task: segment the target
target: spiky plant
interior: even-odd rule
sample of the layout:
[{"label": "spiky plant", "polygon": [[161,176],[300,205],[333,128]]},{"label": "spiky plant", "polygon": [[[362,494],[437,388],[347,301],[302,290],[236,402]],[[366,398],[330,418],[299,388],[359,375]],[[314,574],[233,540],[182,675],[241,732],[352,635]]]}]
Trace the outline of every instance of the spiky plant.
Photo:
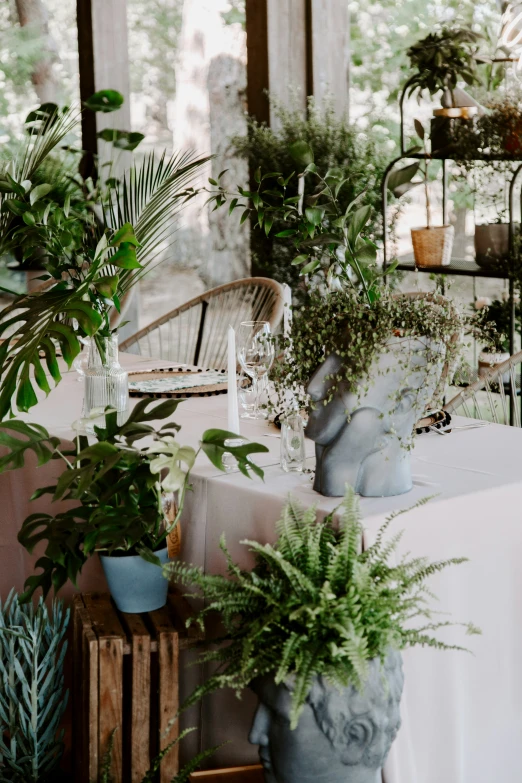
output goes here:
[{"label": "spiky plant", "polygon": [[[245,541],[256,561],[252,571],[242,570],[233,562],[222,537],[221,547],[226,557],[229,577],[206,574],[200,569],[174,561],[163,569],[167,576],[186,585],[193,585],[206,602],[197,619],[202,624],[209,613],[218,612],[226,632],[218,647],[203,654],[201,660],[217,662],[218,670],[185,702],[185,708],[203,695],[221,687],[232,687],[239,692],[260,676],[273,675],[277,684],[292,678],[291,726],[295,729],[314,676],[322,675],[337,686],[363,686],[370,661],[377,658],[384,661],[390,648],[400,649],[415,645],[426,645],[447,650],[449,646],[431,634],[450,622],[434,622],[427,600],[426,579],[447,567],[464,562],[465,557],[430,563],[426,558],[402,559],[395,564],[391,558],[401,538],[401,533],[385,541],[385,534],[390,523],[398,514],[392,514],[381,528],[374,544],[366,550],[362,549],[362,527],[358,500],[352,488],[348,487],[340,507],[322,521],[318,521],[315,507],[305,509],[293,500],[288,501],[276,528],[278,537],[274,545]],[[421,625],[413,625],[415,618],[421,618]],[[340,516],[338,526],[334,521],[338,511]],[[470,624],[467,632],[478,632]]]},{"label": "spiky plant", "polygon": [[68,642],[63,641],[69,620],[69,610],[64,611],[63,602],[57,600],[49,611],[41,598],[36,606],[32,604],[21,605],[15,592],[11,591],[4,605],[0,605],[0,780],[12,783],[41,783],[51,779],[59,764],[63,749],[63,730],[59,733],[58,728],[67,704],[68,693],[63,694],[64,679],[63,664]]}]

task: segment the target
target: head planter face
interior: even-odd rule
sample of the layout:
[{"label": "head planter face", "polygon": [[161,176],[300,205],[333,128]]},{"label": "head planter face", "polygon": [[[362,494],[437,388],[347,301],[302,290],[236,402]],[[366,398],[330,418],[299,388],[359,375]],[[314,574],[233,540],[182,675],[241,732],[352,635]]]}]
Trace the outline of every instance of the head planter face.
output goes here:
[{"label": "head planter face", "polygon": [[371,661],[369,668],[369,676],[361,693],[352,686],[339,690],[321,677],[315,678],[296,730],[290,730],[291,684],[276,686],[272,679],[264,678],[253,685],[260,701],[249,740],[259,746],[260,759],[265,768],[265,783],[380,783],[380,771],[400,726],[400,701],[403,684],[402,664],[399,652],[391,652],[383,667],[379,661]]},{"label": "head planter face", "polygon": [[[368,496],[382,496],[399,494],[411,490],[412,482],[407,448],[410,443],[415,423],[423,414],[426,404],[432,396],[442,370],[443,360],[442,346],[427,345],[426,341],[413,338],[393,338],[383,352],[375,356],[367,376],[356,393],[348,391],[346,383],[340,382],[335,389],[335,377],[342,368],[343,359],[335,353],[328,356],[311,378],[308,387],[311,403],[306,435],[316,442],[316,477],[314,489],[327,496],[343,496],[346,483],[350,483],[358,493]],[[327,401],[333,390],[332,400]]]}]

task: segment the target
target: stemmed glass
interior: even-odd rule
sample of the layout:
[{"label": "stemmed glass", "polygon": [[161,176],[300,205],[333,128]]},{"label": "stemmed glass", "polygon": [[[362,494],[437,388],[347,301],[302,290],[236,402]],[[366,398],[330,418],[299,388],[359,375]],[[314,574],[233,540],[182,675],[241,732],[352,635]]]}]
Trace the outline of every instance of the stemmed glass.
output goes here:
[{"label": "stemmed glass", "polygon": [[266,414],[259,410],[259,381],[267,375],[274,360],[275,351],[269,323],[265,321],[245,321],[240,324],[237,335],[237,353],[239,361],[243,370],[252,380],[254,388],[254,409],[248,418],[259,419],[266,418]]}]

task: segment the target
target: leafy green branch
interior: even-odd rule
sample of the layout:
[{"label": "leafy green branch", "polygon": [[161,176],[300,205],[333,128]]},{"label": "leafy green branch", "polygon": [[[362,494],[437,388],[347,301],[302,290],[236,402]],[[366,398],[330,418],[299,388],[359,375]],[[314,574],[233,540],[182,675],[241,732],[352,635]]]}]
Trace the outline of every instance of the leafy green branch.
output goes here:
[{"label": "leafy green branch", "polygon": [[[47,542],[44,552],[35,565],[42,573],[31,575],[26,582],[23,600],[28,600],[37,588],[41,588],[45,596],[53,586],[56,592],[69,580],[74,583],[86,560],[97,552],[137,554],[157,565],[161,563],[155,554],[178,523],[182,513],[191,470],[201,449],[218,469],[224,470],[223,454],[230,451],[236,457],[239,470],[246,476],[253,474],[263,478],[263,471],[251,459],[251,455],[268,451],[264,445],[247,442],[238,447],[227,446],[227,439],[238,437],[233,433],[212,429],[204,433],[198,450],[180,445],[174,436],[180,428],[174,421],[167,421],[176,411],[180,401],[170,400],[157,403],[147,398],[137,403],[124,424],[118,424],[116,411],[107,409],[104,427],[94,427],[96,441],[91,444],[83,434],[77,436],[71,449],[62,450],[58,439],[51,437],[43,427],[18,421],[0,422],[0,443],[9,450],[0,462],[0,472],[23,467],[27,453],[35,453],[41,466],[53,459],[65,462],[65,469],[55,484],[38,489],[32,496],[33,501],[48,493],[54,501],[74,501],[74,506],[55,515],[37,512],[26,518],[17,538],[30,553],[42,542]],[[167,519],[164,509],[164,495],[175,496],[176,513]],[[158,430],[150,423],[157,421],[165,421]],[[153,441],[145,445],[134,445],[146,438]]]},{"label": "leafy green branch", "polygon": [[[347,181],[340,169],[331,168],[322,175],[314,162],[313,150],[305,141],[299,141],[290,146],[290,152],[301,173],[294,172],[285,178],[278,172],[262,173],[259,169],[255,175],[257,190],[251,191],[238,187],[238,194],[229,194],[220,184],[219,179],[209,181],[217,190],[212,191],[209,200],[218,208],[229,202],[229,212],[243,210],[239,221],[243,222],[249,217],[253,218],[253,226],[270,236],[274,224],[285,223],[288,227],[274,234],[277,239],[286,239],[294,245],[296,255],[291,264],[300,267],[300,275],[318,279],[318,283],[324,279],[328,288],[333,290],[340,284],[361,292],[365,300],[370,304],[379,296],[379,287],[384,273],[377,262],[377,248],[374,242],[364,234],[372,216],[372,206],[360,204],[366,195],[364,190],[345,207],[341,207],[340,194]],[[300,182],[300,194],[291,196],[287,193],[289,184],[296,175]],[[393,268],[388,267],[386,274],[392,273]]]}]

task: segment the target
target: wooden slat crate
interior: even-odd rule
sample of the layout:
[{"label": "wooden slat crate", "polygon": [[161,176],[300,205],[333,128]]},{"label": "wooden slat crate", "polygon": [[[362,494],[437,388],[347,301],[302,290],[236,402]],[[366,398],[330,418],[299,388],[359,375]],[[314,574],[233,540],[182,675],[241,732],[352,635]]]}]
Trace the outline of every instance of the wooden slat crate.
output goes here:
[{"label": "wooden slat crate", "polygon": [[264,783],[263,767],[259,765],[254,766],[247,766],[217,770],[200,772],[193,773],[190,777],[190,783]]},{"label": "wooden slat crate", "polygon": [[[118,611],[108,594],[78,594],[74,598],[74,673],[73,706],[75,783],[95,783],[112,736],[112,771],[114,783],[140,783],[154,755],[179,734],[177,722],[165,733],[179,706],[179,650],[191,646],[201,638],[197,626],[186,629],[185,622],[190,615],[190,605],[177,593],[169,594],[167,605],[159,610],[143,614],[126,614]],[[160,783],[170,783],[179,766],[177,745],[164,759],[161,766]]]}]

